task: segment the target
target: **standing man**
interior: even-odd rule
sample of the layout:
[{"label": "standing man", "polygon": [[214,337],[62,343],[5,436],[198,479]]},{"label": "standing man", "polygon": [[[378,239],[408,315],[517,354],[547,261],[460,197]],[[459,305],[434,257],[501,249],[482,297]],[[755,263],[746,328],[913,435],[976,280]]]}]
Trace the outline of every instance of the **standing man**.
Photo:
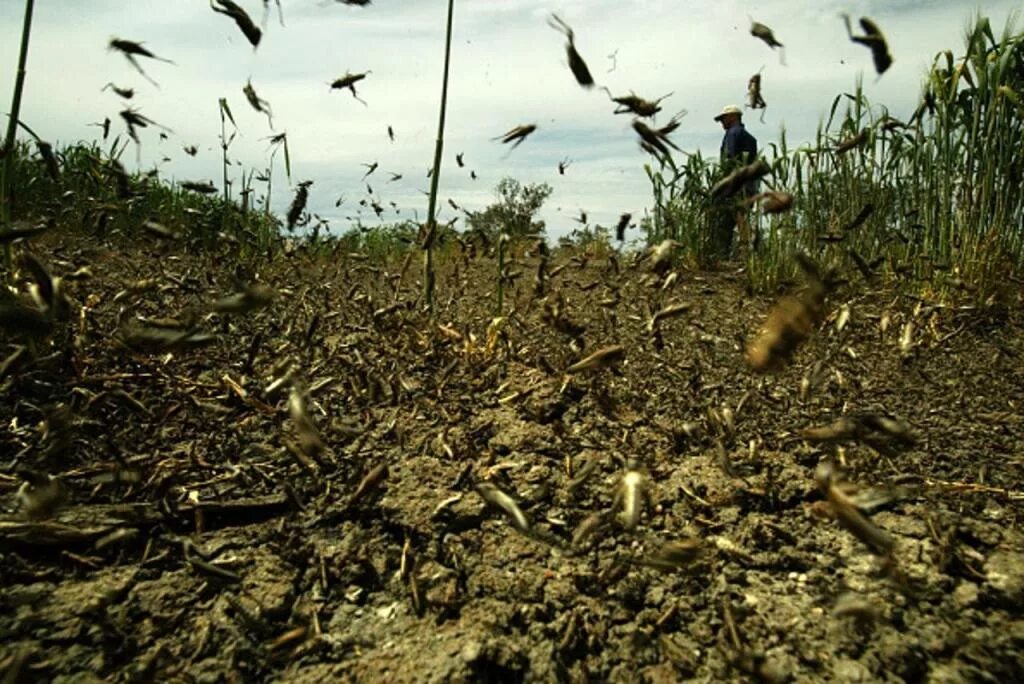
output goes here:
[{"label": "standing man", "polygon": [[[742,122],[742,110],[737,106],[728,104],[714,120],[720,122],[725,132],[720,149],[720,171],[723,178],[740,166],[751,164],[757,157],[757,141],[745,128]],[[757,193],[757,180],[746,184],[736,196],[724,198],[723,203],[712,206],[712,242],[720,257],[727,257],[732,247],[734,227],[739,227],[741,242],[750,244],[749,228],[746,218],[746,209],[742,202]],[[757,244],[759,236],[754,236],[754,244]]]}]

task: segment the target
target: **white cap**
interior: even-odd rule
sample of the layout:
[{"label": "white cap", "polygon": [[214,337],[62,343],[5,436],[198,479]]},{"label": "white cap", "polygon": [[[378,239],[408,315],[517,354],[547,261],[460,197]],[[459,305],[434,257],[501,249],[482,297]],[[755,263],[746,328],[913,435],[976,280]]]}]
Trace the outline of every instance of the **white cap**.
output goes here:
[{"label": "white cap", "polygon": [[738,106],[734,105],[726,105],[722,110],[718,116],[714,117],[714,121],[720,121],[725,116],[731,114],[742,116],[742,110]]}]

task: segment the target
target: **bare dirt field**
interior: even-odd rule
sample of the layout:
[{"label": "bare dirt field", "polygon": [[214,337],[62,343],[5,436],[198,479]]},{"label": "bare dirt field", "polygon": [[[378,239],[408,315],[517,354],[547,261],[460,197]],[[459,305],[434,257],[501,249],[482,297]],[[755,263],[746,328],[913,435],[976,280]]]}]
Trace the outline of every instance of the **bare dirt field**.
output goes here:
[{"label": "bare dirt field", "polygon": [[[220,258],[161,244],[129,247],[64,236],[33,246],[41,262],[64,281],[71,314],[44,337],[23,341],[2,330],[0,386],[0,670],[8,681],[318,682],[323,681],[880,681],[1003,682],[1024,680],[1024,440],[1024,334],[1018,285],[987,306],[962,305],[866,285],[856,273],[830,297],[824,318],[787,368],[764,376],[749,369],[744,351],[777,297],[749,295],[738,263],[707,273],[680,268],[670,284],[627,259],[553,256],[544,297],[533,296],[537,257],[516,255],[503,318],[494,323],[494,258],[451,258],[442,265],[433,320],[418,306],[418,257],[406,271],[346,255],[315,261],[300,253],[229,270]],[[279,293],[268,307],[243,314],[211,312],[210,303],[257,279]],[[626,356],[611,366],[568,374],[565,369],[594,351],[620,344]],[[649,330],[651,314],[674,302],[691,307]],[[858,531],[839,513],[844,502],[871,529]],[[834,463],[833,489],[822,486],[821,463]]]}]

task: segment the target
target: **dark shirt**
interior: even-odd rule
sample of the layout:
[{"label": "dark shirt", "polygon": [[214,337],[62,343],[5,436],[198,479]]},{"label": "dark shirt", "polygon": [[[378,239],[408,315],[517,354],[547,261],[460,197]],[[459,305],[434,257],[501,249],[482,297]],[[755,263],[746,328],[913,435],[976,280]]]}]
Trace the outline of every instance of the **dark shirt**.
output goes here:
[{"label": "dark shirt", "polygon": [[[757,157],[757,141],[745,128],[742,123],[738,122],[725,131],[720,150],[720,164],[725,175],[729,174],[739,165],[746,165],[755,161]],[[748,197],[757,193],[759,185],[757,180],[746,183],[741,190],[741,194]]]},{"label": "dark shirt", "polygon": [[742,123],[737,123],[726,131],[722,141],[720,153],[720,160],[724,162],[735,159],[738,163],[749,164],[757,158],[757,141],[745,128]]}]

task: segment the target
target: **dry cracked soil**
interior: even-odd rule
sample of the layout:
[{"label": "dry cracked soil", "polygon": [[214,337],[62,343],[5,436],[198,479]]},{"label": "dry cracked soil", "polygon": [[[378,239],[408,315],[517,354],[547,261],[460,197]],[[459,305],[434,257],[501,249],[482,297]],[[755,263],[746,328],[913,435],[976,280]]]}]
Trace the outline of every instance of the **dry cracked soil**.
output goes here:
[{"label": "dry cracked soil", "polygon": [[[5,682],[524,681],[1010,682],[1024,680],[1024,542],[1022,532],[1024,345],[1019,286],[982,305],[907,293],[849,275],[788,367],[767,375],[752,372],[743,354],[777,297],[750,294],[738,263],[707,272],[683,268],[668,282],[631,258],[556,252],[542,297],[533,289],[538,257],[518,250],[508,271],[503,316],[495,321],[494,258],[452,254],[442,263],[433,318],[418,299],[418,261],[377,264],[349,253],[316,260],[302,250],[270,261],[185,250],[174,244],[119,244],[64,235],[32,246],[67,294],[70,312],[42,336],[26,340],[1,329],[0,414],[0,668]],[[268,307],[232,315],[209,304],[256,279],[278,292]],[[815,476],[822,463],[834,464],[834,488],[863,523],[892,542],[889,552],[868,546]],[[568,374],[570,364],[611,345],[622,345],[625,358],[611,366]],[[59,490],[50,505],[31,498],[26,473]],[[481,481],[518,504],[519,515],[480,496]],[[651,314],[674,302],[690,307],[649,330]],[[836,438],[811,438],[842,419],[861,427]],[[164,329],[148,348],[129,332]],[[32,277],[21,271],[15,289],[27,293]]]}]

